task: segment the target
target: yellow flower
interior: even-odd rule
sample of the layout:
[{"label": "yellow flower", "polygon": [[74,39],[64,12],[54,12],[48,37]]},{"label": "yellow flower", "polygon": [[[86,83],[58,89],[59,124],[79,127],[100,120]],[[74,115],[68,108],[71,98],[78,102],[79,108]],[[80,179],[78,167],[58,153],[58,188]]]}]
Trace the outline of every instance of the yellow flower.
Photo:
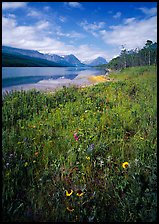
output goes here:
[{"label": "yellow flower", "polygon": [[76,195],[80,197],[85,193],[80,190],[78,190]]},{"label": "yellow flower", "polygon": [[122,166],[124,169],[128,167],[129,165],[129,163],[128,162],[124,162],[122,165]]},{"label": "yellow flower", "polygon": [[67,210],[71,212],[75,211],[73,210],[75,209],[71,206],[67,207]]},{"label": "yellow flower", "polygon": [[142,137],[139,138],[142,140],[144,140],[144,138]]},{"label": "yellow flower", "polygon": [[66,189],[66,196],[71,196],[73,192],[72,188],[71,190],[69,190],[67,191]]},{"label": "yellow flower", "polygon": [[88,156],[85,157],[87,158],[85,159],[90,160],[90,157]]},{"label": "yellow flower", "polygon": [[26,166],[24,167],[28,166],[28,162],[25,162],[24,166]]}]

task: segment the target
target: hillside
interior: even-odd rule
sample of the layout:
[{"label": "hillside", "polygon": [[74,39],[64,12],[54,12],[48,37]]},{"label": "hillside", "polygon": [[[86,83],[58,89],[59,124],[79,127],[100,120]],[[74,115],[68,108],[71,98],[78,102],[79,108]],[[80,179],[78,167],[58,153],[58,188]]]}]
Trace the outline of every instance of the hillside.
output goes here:
[{"label": "hillside", "polygon": [[75,67],[86,66],[78,60],[78,58],[71,54],[72,55],[66,55],[62,57],[58,55],[54,54],[44,54],[39,52],[35,50],[31,50],[25,49],[15,48],[6,46],[2,46],[2,65],[3,67],[16,66],[24,66],[47,66],[72,67],[77,66]]},{"label": "hillside", "polygon": [[93,222],[97,223],[104,222],[152,222],[157,221],[157,70],[156,66],[124,68],[121,72],[113,73],[108,76],[112,81],[102,83],[84,88],[66,87],[54,93],[43,93],[36,90],[6,93],[2,100],[2,149],[3,153],[2,168],[3,181],[2,190],[2,204],[4,221],[34,222]]},{"label": "hillside", "polygon": [[8,53],[2,53],[2,66],[5,67],[37,67],[46,67],[44,66],[53,67],[60,66],[60,67],[62,66],[57,63],[53,62],[43,59],[32,57],[27,56],[23,55],[14,54]]}]

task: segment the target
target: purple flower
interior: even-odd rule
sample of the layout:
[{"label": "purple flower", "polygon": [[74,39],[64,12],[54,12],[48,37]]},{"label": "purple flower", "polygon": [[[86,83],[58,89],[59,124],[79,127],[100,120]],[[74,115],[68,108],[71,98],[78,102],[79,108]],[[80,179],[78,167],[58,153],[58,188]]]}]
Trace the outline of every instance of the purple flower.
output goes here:
[{"label": "purple flower", "polygon": [[90,153],[92,152],[94,148],[94,144],[92,144],[88,147],[87,152]]}]

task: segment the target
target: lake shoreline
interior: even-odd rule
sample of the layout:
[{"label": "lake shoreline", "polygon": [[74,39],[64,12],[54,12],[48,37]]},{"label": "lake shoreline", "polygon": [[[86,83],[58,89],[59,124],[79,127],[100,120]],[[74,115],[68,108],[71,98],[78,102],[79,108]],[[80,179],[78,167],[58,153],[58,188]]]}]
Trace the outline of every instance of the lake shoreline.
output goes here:
[{"label": "lake shoreline", "polygon": [[43,80],[37,83],[31,84],[18,85],[16,86],[6,87],[2,88],[2,94],[6,93],[4,92],[17,91],[26,91],[30,90],[35,89],[38,91],[47,92],[54,92],[64,87],[69,87],[74,86],[78,88],[82,88],[100,83],[101,82],[111,81],[109,77],[106,77],[106,75],[97,75],[99,76],[93,75],[88,76],[78,77],[72,80],[68,79],[48,80]]},{"label": "lake shoreline", "polygon": [[63,87],[64,86],[68,87],[73,85],[78,87],[85,86],[92,84],[96,80],[90,80],[91,75],[92,76],[100,76],[102,75],[107,76],[107,75],[103,69],[87,68],[71,68],[73,67],[65,68],[58,68],[56,67],[52,69],[53,68],[32,68],[26,67],[28,68],[10,68],[2,69],[2,94],[6,91],[11,92],[9,91],[14,91],[27,90],[36,89],[42,91],[53,91]]}]

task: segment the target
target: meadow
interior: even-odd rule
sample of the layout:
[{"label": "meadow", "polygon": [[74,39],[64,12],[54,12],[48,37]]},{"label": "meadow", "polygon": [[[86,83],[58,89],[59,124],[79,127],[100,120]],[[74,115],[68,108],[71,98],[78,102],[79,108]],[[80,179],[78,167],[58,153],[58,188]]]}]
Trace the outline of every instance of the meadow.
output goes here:
[{"label": "meadow", "polygon": [[71,87],[64,87],[54,93],[42,92],[36,90],[7,92],[2,96],[2,211],[3,221],[15,221],[22,222],[29,221],[76,222],[105,222],[109,221],[120,222],[149,222],[157,220],[157,75],[156,66],[126,68],[118,73],[109,73],[110,82],[104,82],[83,88]]}]

